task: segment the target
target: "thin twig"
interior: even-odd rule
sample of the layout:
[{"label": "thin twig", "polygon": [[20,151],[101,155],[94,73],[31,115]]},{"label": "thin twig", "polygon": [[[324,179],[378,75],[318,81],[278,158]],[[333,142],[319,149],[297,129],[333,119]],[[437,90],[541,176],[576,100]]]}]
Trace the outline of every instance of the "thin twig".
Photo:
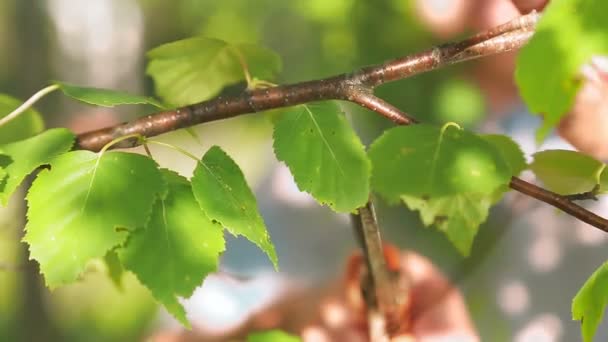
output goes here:
[{"label": "thin twig", "polygon": [[370,93],[360,91],[353,94],[349,100],[363,107],[371,110],[382,115],[397,124],[401,125],[405,125],[417,123],[417,120],[402,111],[384,100]]},{"label": "thin twig", "polygon": [[600,187],[597,183],[592,190],[580,193],[574,194],[564,195],[564,197],[571,201],[576,201],[591,200],[598,201],[597,195],[598,195]]},{"label": "thin twig", "polygon": [[542,188],[515,177],[513,177],[509,185],[513,189],[529,196],[537,199],[553,206],[586,223],[587,223],[605,232],[608,232],[608,220],[597,215],[571,201],[566,197]]},{"label": "thin twig", "polygon": [[7,115],[0,119],[0,127],[15,119],[22,114],[28,110],[33,105],[42,98],[48,94],[60,88],[60,85],[54,84],[44,88],[37,92],[13,111]]},{"label": "thin twig", "polygon": [[[367,265],[367,278],[362,283],[367,287],[365,290],[369,291],[368,295],[364,296],[367,302],[370,333],[372,336],[378,335],[378,331],[387,332],[387,320],[396,317],[399,310],[399,303],[394,278],[389,272],[384,255],[379,227],[371,199],[366,205],[358,209],[358,214],[351,214],[351,218],[355,233]],[[379,329],[379,321],[377,318],[378,313],[382,313],[382,329]]]}]

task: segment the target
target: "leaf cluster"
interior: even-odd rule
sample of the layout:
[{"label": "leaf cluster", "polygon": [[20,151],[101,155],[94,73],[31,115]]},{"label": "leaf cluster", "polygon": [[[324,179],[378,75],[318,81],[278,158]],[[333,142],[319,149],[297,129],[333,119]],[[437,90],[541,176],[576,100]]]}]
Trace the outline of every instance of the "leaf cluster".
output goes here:
[{"label": "leaf cluster", "polygon": [[[132,272],[177,319],[188,327],[188,318],[178,299],[190,296],[207,274],[218,270],[219,257],[225,248],[224,231],[247,238],[265,252],[276,269],[278,258],[254,196],[239,166],[218,145],[208,149],[198,161],[190,179],[158,166],[151,156],[109,150],[116,140],[97,153],[71,150],[76,136],[64,128],[44,130],[41,115],[31,108],[0,128],[0,202],[4,205],[29,174],[37,173],[28,194],[28,220],[24,240],[50,288],[77,281],[90,261],[104,257],[117,284],[124,269]],[[507,136],[475,134],[451,122],[440,127],[424,124],[388,129],[366,149],[339,104],[331,101],[285,108],[274,113],[273,147],[277,158],[288,166],[299,189],[309,193],[319,203],[341,213],[355,212],[376,193],[391,204],[400,204],[419,212],[423,224],[442,230],[460,253],[469,255],[479,226],[486,220],[490,208],[501,200],[512,177],[529,168],[550,190],[563,195],[593,191],[598,194],[608,191],[606,164],[575,151],[538,151],[529,166],[519,146]],[[161,108],[190,105],[216,96],[224,87],[245,81],[248,89],[272,85],[269,81],[281,70],[281,59],[273,52],[258,45],[229,43],[215,39],[196,37],[162,45],[148,52],[147,74],[153,78],[158,99],[103,89],[76,86],[62,82],[54,83],[65,95],[92,105],[148,104]],[[607,51],[608,27],[600,14],[608,11],[604,1],[554,0],[548,8],[531,43],[520,53],[516,76],[523,98],[533,112],[545,113],[545,123],[537,135],[542,139],[571,105],[579,85],[578,70],[594,54]],[[586,341],[591,340],[606,305],[606,265],[602,266],[587,282],[573,301],[573,317],[583,320],[583,335]],[[18,100],[0,94],[0,116],[8,114],[20,105]],[[279,332],[268,332],[264,338],[292,340]],[[568,48],[575,42],[583,47],[579,50]],[[154,143],[140,137],[142,143]],[[263,337],[251,336],[251,342]]]}]

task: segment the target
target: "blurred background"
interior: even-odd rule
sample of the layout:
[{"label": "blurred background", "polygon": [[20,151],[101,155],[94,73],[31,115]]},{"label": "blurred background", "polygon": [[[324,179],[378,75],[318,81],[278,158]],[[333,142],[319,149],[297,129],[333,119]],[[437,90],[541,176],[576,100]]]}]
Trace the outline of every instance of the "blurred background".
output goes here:
[{"label": "blurred background", "polygon": [[[374,0],[215,1],[207,0],[0,0],[0,92],[24,99],[54,80],[153,95],[153,83],[145,74],[145,52],[162,43],[198,35],[238,42],[255,42],[275,50],[283,59],[284,70],[277,83],[290,83],[337,74],[413,52],[502,23],[519,14],[508,0]],[[492,212],[487,222],[481,226],[470,257],[463,259],[440,232],[422,226],[417,216],[403,206],[389,208],[378,201],[377,209],[385,240],[430,258],[462,291],[482,341],[579,341],[580,325],[570,320],[570,302],[589,275],[607,259],[608,235],[519,194],[511,193]],[[242,280],[219,276],[210,278],[185,304],[195,329],[231,330],[293,288],[321,287],[342,275],[347,257],[356,247],[347,216],[335,214],[298,191],[288,170],[274,158],[271,145],[272,125],[266,116],[257,114],[195,127],[203,146],[183,131],[160,137],[201,156],[211,144],[220,144],[238,161],[257,196],[259,207],[278,251],[281,273],[275,274],[265,256],[247,241],[227,236],[227,251],[222,257],[221,270]],[[6,208],[0,208],[0,341],[136,341],[162,332],[180,330],[180,326],[156,304],[147,290],[128,274],[121,290],[106,275],[104,263],[92,263],[81,282],[49,292],[44,286],[35,263],[27,261],[27,249],[22,243],[25,207],[22,190]],[[476,131],[508,134],[521,144],[528,157],[540,148],[573,148],[555,134],[540,147],[533,141],[539,118],[530,115],[520,101],[513,81],[514,53],[458,65],[383,86],[377,94],[420,120],[437,123],[453,121]],[[144,106],[125,106],[112,109],[83,106],[55,93],[35,106],[44,115],[48,127],[63,126],[81,132],[131,119],[154,110]],[[345,103],[344,108],[366,144],[391,125],[373,113]],[[158,162],[188,176],[194,167],[190,159],[158,147],[152,151]],[[608,201],[598,201],[589,208],[608,216]],[[597,340],[607,340],[608,329],[600,327]]]}]

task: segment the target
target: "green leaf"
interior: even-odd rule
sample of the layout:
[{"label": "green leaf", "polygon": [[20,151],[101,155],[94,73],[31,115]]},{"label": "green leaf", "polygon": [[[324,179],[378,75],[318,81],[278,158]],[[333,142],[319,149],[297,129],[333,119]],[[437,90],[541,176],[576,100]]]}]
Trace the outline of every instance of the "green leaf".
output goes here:
[{"label": "green leaf", "polygon": [[308,192],[319,202],[323,204],[327,203],[331,208],[339,212],[350,212],[363,205],[367,202],[369,195],[370,162],[366,155],[364,147],[356,134],[335,102],[326,102],[317,104],[297,106],[283,113],[279,121],[275,124],[274,137],[274,150],[278,159],[285,162],[291,171],[300,190]]},{"label": "green leaf", "polygon": [[303,341],[299,337],[291,335],[279,330],[271,330],[267,331],[258,332],[250,334],[247,338],[247,342],[296,342]]},{"label": "green leaf", "polygon": [[510,180],[510,169],[500,153],[493,145],[476,135],[462,130],[453,124],[447,124],[442,128],[421,124],[416,125],[397,127],[387,131],[372,144],[369,154],[373,166],[372,179],[372,187],[389,201],[396,202],[403,195],[436,197],[469,193],[490,194]]},{"label": "green leaf", "polygon": [[593,55],[600,55],[608,53],[608,21],[604,18],[608,10],[608,3],[604,0],[558,0],[550,1],[541,18],[534,35],[531,40],[521,51],[517,60],[516,79],[522,97],[532,112],[544,114],[544,123],[537,133],[537,140],[541,141],[571,107],[580,84],[579,72],[582,65],[588,62]]},{"label": "green leaf", "polygon": [[83,270],[90,259],[103,257],[111,249],[125,241],[129,230],[144,226],[149,218],[154,202],[165,186],[163,179],[154,161],[142,155],[119,152],[110,152],[98,154],[87,151],[73,151],[59,156],[51,161],[51,170],[43,170],[33,183],[27,196],[29,211],[24,240],[29,244],[30,258],[38,261],[47,285],[51,288],[74,281]]},{"label": "green leaf", "polygon": [[487,135],[480,135],[480,137],[495,147],[509,166],[511,171],[511,176],[518,176],[523,170],[527,168],[527,163],[523,152],[517,143],[507,136],[498,134],[489,134]]},{"label": "green leaf", "polygon": [[454,195],[436,198],[424,199],[412,196],[403,196],[401,197],[404,202],[410,209],[419,211],[423,223],[427,226],[433,225],[438,229],[446,234],[448,238],[462,255],[468,256],[475,237],[481,224],[487,219],[489,210],[493,202],[494,197],[491,195],[476,193],[462,193]]},{"label": "green leaf", "polygon": [[74,138],[73,133],[66,129],[61,128],[47,130],[38,135],[25,140],[16,142],[1,146],[3,153],[6,157],[0,156],[0,166],[4,168],[9,175],[4,181],[0,181],[0,203],[6,205],[11,195],[28,175],[41,165],[48,164],[52,158],[70,150],[73,144]]},{"label": "green leaf", "polygon": [[70,84],[63,82],[54,82],[61,87],[60,88],[65,95],[82,102],[93,105],[108,107],[113,107],[118,105],[141,104],[147,104],[155,106],[159,108],[164,108],[164,106],[156,99],[149,97],[134,95],[114,90],[88,87],[83,87]]},{"label": "green leaf", "polygon": [[194,195],[200,206],[210,219],[218,221],[232,234],[236,236],[241,235],[256,244],[260,249],[266,253],[276,269],[278,265],[277,256],[264,222],[258,211],[256,200],[246,181],[244,176],[238,165],[218,146],[213,146],[206,153],[195,169],[191,180]]},{"label": "green leaf", "polygon": [[599,325],[602,320],[605,309],[608,302],[608,261],[595,271],[579,291],[573,300],[572,307],[572,318],[575,320],[580,320],[582,325],[582,334],[584,342],[591,342]]},{"label": "green leaf", "polygon": [[132,233],[125,246],[119,250],[119,256],[125,266],[136,274],[139,280],[150,289],[154,297],[166,306],[169,312],[183,324],[190,327],[184,309],[177,300],[177,296],[190,297],[196,287],[200,285],[206,275],[217,270],[219,254],[224,251],[224,238],[221,225],[215,223],[205,215],[194,197],[190,183],[184,178],[171,171],[164,170],[163,174],[168,186],[168,191],[165,197],[158,200],[154,206],[151,218],[145,229],[140,229]]},{"label": "green leaf", "polygon": [[281,59],[273,52],[260,46],[248,44],[229,44],[220,40],[200,37],[196,37],[165,44],[148,52],[149,63],[146,71],[155,81],[156,93],[167,102],[177,106],[188,105],[208,99],[217,94],[226,86],[245,80],[245,72],[241,63],[243,61],[246,65],[251,76],[261,79],[270,79],[281,70]]},{"label": "green leaf", "polygon": [[[44,127],[44,123],[40,114],[34,109],[30,108],[15,119],[0,127],[0,144],[3,144],[28,138],[43,131]],[[0,94],[0,118],[7,116],[22,104],[22,101],[16,99],[4,94]]]},{"label": "green leaf", "polygon": [[547,150],[534,154],[534,159],[530,166],[530,168],[543,183],[550,190],[563,195],[572,194],[590,191],[600,182],[600,176],[603,172],[605,165],[591,157],[576,151],[560,150]]}]

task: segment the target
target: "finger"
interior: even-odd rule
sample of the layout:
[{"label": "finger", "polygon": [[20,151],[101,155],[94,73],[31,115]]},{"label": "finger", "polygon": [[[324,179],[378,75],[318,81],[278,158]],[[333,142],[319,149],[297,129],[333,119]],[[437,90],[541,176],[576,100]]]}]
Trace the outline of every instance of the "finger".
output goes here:
[{"label": "finger", "polygon": [[579,150],[600,159],[608,159],[608,58],[604,57],[594,56],[590,64],[584,66],[582,70],[583,83],[575,98],[574,105],[570,111],[561,121],[558,127],[558,134]]},{"label": "finger", "polygon": [[469,336],[464,341],[474,341],[478,339],[471,321],[463,298],[459,291],[436,269],[428,259],[413,253],[406,253],[403,257],[402,264],[405,272],[409,274],[412,285],[411,292],[411,302],[412,332],[416,337],[447,336]]},{"label": "finger", "polygon": [[471,0],[444,0],[438,1],[416,0],[414,4],[418,17],[427,27],[431,31],[438,36],[445,39],[453,36],[463,31],[466,26],[466,20],[472,4]]},{"label": "finger", "polygon": [[514,5],[517,7],[520,12],[520,13],[524,14],[528,13],[533,10],[541,10],[547,5],[548,1],[549,0],[513,0]]}]

